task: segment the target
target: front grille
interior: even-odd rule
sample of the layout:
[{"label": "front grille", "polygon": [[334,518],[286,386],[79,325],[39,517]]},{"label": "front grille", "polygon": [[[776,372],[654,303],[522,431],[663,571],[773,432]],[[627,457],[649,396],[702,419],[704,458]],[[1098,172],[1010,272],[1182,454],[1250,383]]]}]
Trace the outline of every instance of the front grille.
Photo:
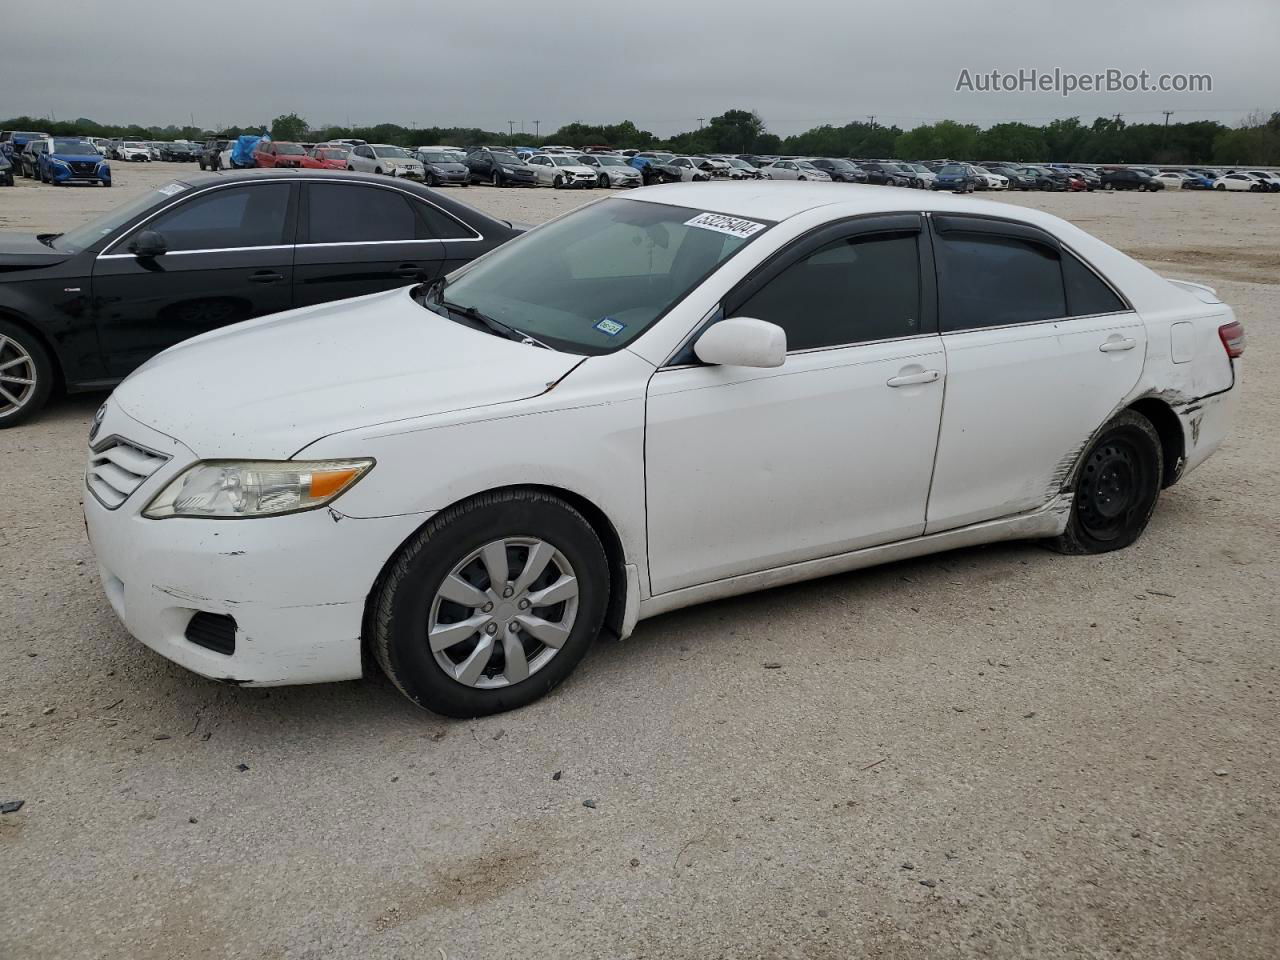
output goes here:
[{"label": "front grille", "polygon": [[71,169],[76,173],[81,174],[93,174],[96,170],[96,163],[88,161],[72,161],[70,164]]},{"label": "front grille", "polygon": [[119,437],[111,437],[98,449],[91,452],[86,482],[91,492],[107,509],[116,509],[167,461],[169,457],[131,443]]},{"label": "front grille", "polygon": [[213,651],[230,656],[235,652],[236,621],[230,615],[196,612],[188,623],[185,633],[186,639],[192,643]]}]

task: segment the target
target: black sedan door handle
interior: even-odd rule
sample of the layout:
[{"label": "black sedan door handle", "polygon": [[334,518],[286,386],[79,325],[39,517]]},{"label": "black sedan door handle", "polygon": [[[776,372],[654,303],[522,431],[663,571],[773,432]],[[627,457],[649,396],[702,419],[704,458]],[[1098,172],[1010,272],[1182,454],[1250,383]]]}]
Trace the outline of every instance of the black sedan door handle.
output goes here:
[{"label": "black sedan door handle", "polygon": [[249,280],[253,282],[262,283],[272,283],[283,280],[284,276],[280,273],[268,270],[259,270],[250,275]]},{"label": "black sedan door handle", "polygon": [[405,278],[414,279],[419,278],[423,271],[421,267],[411,264],[403,264],[394,271],[397,276]]}]

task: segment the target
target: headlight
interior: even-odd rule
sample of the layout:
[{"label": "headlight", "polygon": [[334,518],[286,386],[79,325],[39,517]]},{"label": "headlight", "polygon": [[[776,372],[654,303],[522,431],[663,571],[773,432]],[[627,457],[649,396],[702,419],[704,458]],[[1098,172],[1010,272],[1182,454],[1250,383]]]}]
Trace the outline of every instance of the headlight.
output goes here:
[{"label": "headlight", "polygon": [[59,158],[51,157],[50,160],[51,163],[57,164],[63,167],[67,167],[68,166],[66,162]]},{"label": "headlight", "polygon": [[154,519],[173,517],[244,518],[280,515],[317,508],[331,502],[356,482],[375,462],[370,459],[328,461],[208,461],[195,464],[172,481],[145,509],[143,516]]}]

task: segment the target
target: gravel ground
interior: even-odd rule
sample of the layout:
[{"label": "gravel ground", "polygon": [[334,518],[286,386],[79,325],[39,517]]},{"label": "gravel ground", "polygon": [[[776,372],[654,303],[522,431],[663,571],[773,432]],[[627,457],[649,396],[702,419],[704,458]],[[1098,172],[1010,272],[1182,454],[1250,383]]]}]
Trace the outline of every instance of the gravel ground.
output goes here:
[{"label": "gravel ground", "polygon": [[[1059,213],[1168,274],[1213,282],[1249,328],[1241,420],[1218,456],[1164,495],[1144,540],[1118,555],[1067,559],[1026,543],[957,552],[704,606],[644,622],[629,642],[597,646],[573,678],[546,700],[511,715],[460,723],[417,712],[383,680],[265,691],[224,687],[183,672],[129,638],[102,597],[79,513],[85,430],[100,396],[61,401],[36,423],[0,433],[0,624],[0,800],[25,799],[21,811],[0,815],[0,853],[6,884],[0,919],[0,956],[18,958],[556,958],[1143,957],[1275,957],[1280,928],[1277,624],[1280,532],[1276,366],[1280,353],[1280,195],[1013,195],[1007,199]],[[191,166],[120,166],[116,188],[0,188],[0,229],[58,230]],[[506,217],[537,222],[586,199],[575,194],[471,188],[461,198]]]}]

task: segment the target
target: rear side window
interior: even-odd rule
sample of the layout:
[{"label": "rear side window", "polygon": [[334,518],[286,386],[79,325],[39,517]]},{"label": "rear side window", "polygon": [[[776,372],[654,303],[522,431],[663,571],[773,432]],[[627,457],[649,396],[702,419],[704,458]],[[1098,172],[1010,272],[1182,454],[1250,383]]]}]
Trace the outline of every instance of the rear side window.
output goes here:
[{"label": "rear side window", "polygon": [[425,229],[415,217],[407,199],[401,192],[369,186],[346,184],[312,184],[308,185],[309,243],[326,243],[394,241],[408,241],[425,238]]},{"label": "rear side window", "polygon": [[784,270],[746,301],[735,313],[777,324],[785,330],[789,352],[909,336],[920,333],[920,280],[916,233],[905,235],[852,237],[828,244]]},{"label": "rear side window", "polygon": [[940,287],[940,319],[943,332],[1034,322],[1065,317],[1067,313],[1062,271],[1057,251],[1045,245],[1015,238],[957,232],[938,235],[935,249]]},{"label": "rear side window", "polygon": [[1109,286],[1081,261],[1068,251],[1062,251],[1062,266],[1070,317],[1122,312],[1128,309],[1124,303]]}]

